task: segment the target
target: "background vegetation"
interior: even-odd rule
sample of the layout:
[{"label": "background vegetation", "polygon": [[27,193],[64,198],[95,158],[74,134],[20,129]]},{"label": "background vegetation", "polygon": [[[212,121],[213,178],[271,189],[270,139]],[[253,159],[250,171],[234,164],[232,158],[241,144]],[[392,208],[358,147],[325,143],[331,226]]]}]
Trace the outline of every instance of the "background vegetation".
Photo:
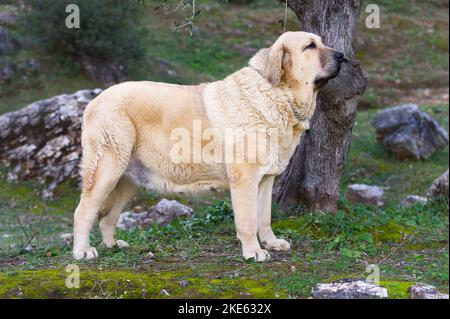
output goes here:
[{"label": "background vegetation", "polygon": [[[28,40],[29,45],[61,56],[76,59],[83,55],[106,59],[119,59],[128,62],[142,55],[143,51],[142,40],[145,35],[143,31],[143,24],[144,12],[142,8],[142,4],[137,1],[107,0],[101,1],[72,0],[31,0],[27,2],[33,9],[26,12],[22,18],[22,31]],[[67,14],[65,8],[70,4],[75,4],[79,6],[82,14],[83,22],[82,29],[68,29],[62,21],[66,21]]]}]

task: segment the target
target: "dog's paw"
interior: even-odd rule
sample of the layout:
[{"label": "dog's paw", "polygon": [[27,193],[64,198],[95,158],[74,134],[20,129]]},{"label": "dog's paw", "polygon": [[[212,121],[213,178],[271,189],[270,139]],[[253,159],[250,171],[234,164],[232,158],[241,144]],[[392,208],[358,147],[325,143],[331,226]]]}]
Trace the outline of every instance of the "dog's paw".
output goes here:
[{"label": "dog's paw", "polygon": [[265,262],[269,261],[271,257],[267,250],[261,249],[256,250],[242,253],[245,260],[252,259],[253,259],[257,262]]},{"label": "dog's paw", "polygon": [[93,259],[98,257],[98,253],[96,249],[97,248],[91,247],[85,250],[74,250],[73,255],[74,259],[79,260],[83,259],[88,260]]},{"label": "dog's paw", "polygon": [[274,239],[276,240],[266,241],[268,242],[263,242],[263,245],[266,249],[276,251],[287,251],[291,249],[290,243],[283,239]]}]

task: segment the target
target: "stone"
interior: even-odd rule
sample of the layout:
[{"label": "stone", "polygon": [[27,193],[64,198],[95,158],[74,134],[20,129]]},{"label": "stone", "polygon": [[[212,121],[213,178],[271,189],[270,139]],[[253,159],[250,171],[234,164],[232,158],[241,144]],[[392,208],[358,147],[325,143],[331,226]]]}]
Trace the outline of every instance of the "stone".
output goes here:
[{"label": "stone", "polygon": [[118,222],[117,227],[123,230],[145,229],[149,228],[153,224],[157,224],[161,226],[167,225],[177,218],[185,217],[189,218],[193,217],[194,212],[192,208],[181,204],[175,200],[162,199],[157,205],[151,207],[146,211],[138,213],[130,212],[125,212],[120,215]]},{"label": "stone", "polygon": [[387,108],[377,113],[374,123],[378,142],[382,144],[384,148],[391,152],[397,159],[412,159],[417,160],[429,158],[435,152],[445,147],[449,141],[448,132],[433,118],[426,113],[420,110],[418,106],[414,104],[405,104]]},{"label": "stone", "polygon": [[388,294],[387,289],[376,285],[372,283],[359,280],[353,281],[344,281],[336,282],[328,284],[319,284],[314,288],[313,293],[313,298],[316,299],[384,299],[388,298]]},{"label": "stone", "polygon": [[401,202],[401,206],[404,207],[408,207],[413,205],[417,203],[426,204],[428,201],[429,200],[425,197],[420,196],[416,195],[407,195]]},{"label": "stone", "polygon": [[11,54],[15,53],[21,48],[21,44],[20,43],[9,31],[4,28],[0,26],[0,56],[4,54]]},{"label": "stone", "polygon": [[170,296],[169,292],[165,289],[163,289],[160,291],[160,295],[166,296]]},{"label": "stone", "polygon": [[34,59],[29,59],[19,65],[19,68],[23,74],[27,74],[26,75],[34,73],[40,70],[41,66],[40,62],[38,60]]},{"label": "stone", "polygon": [[194,212],[192,208],[184,205],[175,200],[162,199],[158,204],[150,208],[148,216],[155,222],[159,225],[162,226],[166,225],[172,222],[175,218],[185,217],[189,218],[193,217]]},{"label": "stone", "polygon": [[13,62],[11,61],[7,61],[0,64],[0,84],[3,84],[11,80],[16,76],[18,69],[17,65]]},{"label": "stone", "polygon": [[60,235],[60,237],[62,240],[64,245],[67,246],[71,246],[73,242],[74,238],[74,237],[73,233],[64,233]]},{"label": "stone", "polygon": [[148,228],[150,226],[151,222],[151,221],[148,217],[148,216],[147,212],[137,213],[129,212],[125,212],[120,215],[117,225],[117,227],[123,230],[133,230],[137,228],[144,229]]},{"label": "stone", "polygon": [[124,64],[117,60],[106,60],[88,56],[83,56],[80,61],[86,71],[89,75],[94,81],[102,83],[108,86],[126,81],[128,76],[126,68]]},{"label": "stone", "polygon": [[440,293],[436,288],[436,287],[430,285],[424,284],[420,284],[412,286],[407,290],[410,294],[410,299],[449,299],[449,295]]},{"label": "stone", "polygon": [[35,102],[17,111],[0,115],[0,164],[10,168],[5,177],[11,180],[26,180],[34,178],[46,185],[43,193],[43,197],[52,197],[54,188],[64,181],[72,181],[75,185],[80,183],[79,167],[81,156],[81,120],[84,109],[91,100],[101,93],[100,89],[93,90],[82,90],[72,94],[64,94],[47,99]]},{"label": "stone", "polygon": [[429,189],[426,195],[430,198],[438,198],[440,197],[445,199],[448,204],[449,200],[449,170],[448,170],[444,173],[433,182]]},{"label": "stone", "polygon": [[11,12],[0,12],[0,26],[13,27],[17,25],[19,18],[15,13]]},{"label": "stone", "polygon": [[345,196],[347,199],[353,203],[370,204],[368,205],[383,206],[384,204],[384,193],[383,189],[377,186],[368,185],[364,184],[352,184],[348,186]]}]

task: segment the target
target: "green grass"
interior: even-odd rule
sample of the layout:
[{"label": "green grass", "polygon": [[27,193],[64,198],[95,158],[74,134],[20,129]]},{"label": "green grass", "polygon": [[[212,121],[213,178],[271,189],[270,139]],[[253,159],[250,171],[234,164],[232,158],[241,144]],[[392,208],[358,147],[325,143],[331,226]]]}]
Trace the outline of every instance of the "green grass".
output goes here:
[{"label": "green grass", "polygon": [[[157,292],[166,287],[171,288],[172,297],[186,296],[184,290],[180,290],[177,283],[184,278],[197,284],[194,296],[201,298],[211,296],[231,297],[236,289],[232,287],[239,282],[245,283],[238,291],[249,297],[292,297],[307,298],[315,284],[345,278],[366,278],[366,264],[374,264],[380,267],[382,281],[391,284],[393,291],[399,287],[391,282],[402,282],[409,286],[416,282],[424,282],[435,285],[443,291],[448,291],[448,211],[440,204],[418,205],[408,208],[378,208],[341,202],[339,211],[335,214],[309,213],[305,212],[295,217],[289,217],[275,209],[273,227],[276,234],[292,242],[292,252],[272,254],[272,261],[263,265],[241,260],[239,244],[235,237],[235,231],[229,199],[214,201],[209,205],[194,206],[197,214],[193,219],[175,221],[164,227],[153,226],[146,230],[118,231],[118,238],[125,240],[130,244],[130,248],[125,250],[103,248],[98,228],[92,234],[92,244],[98,248],[101,257],[94,261],[76,262],[91,279],[83,285],[90,285],[94,281],[104,281],[104,275],[123,280],[137,281],[133,273],[164,273],[171,277],[161,284],[160,279],[146,277],[148,297],[158,297]],[[24,238],[4,241],[0,251],[0,269],[6,274],[17,273],[22,289],[29,292],[25,297],[72,296],[61,282],[61,275],[54,278],[54,274],[61,273],[67,265],[73,263],[71,256],[71,247],[64,246],[59,237],[60,233],[72,231],[70,214],[46,214],[43,222],[39,220],[40,213],[18,204],[6,194],[0,200],[0,214],[3,218],[0,230],[0,238],[10,233]],[[107,296],[120,297],[126,291],[133,291],[128,297],[137,297],[136,285],[132,289],[119,283],[113,286],[107,285],[103,287]],[[26,241],[25,232],[30,236],[35,229],[39,229],[31,251],[21,249]],[[34,269],[52,272],[47,282],[36,290],[39,272],[35,274]],[[21,192],[28,187],[31,193],[37,188],[30,185],[7,185],[9,189]],[[71,202],[75,195],[61,192],[55,202]],[[39,202],[39,196],[27,194],[26,203]],[[1,296],[7,297],[19,292],[5,288]],[[92,291],[75,293],[77,297],[93,297]],[[0,276],[0,281],[8,283],[7,287],[17,287],[5,276]],[[21,216],[24,224],[21,230],[13,216]],[[155,256],[153,260],[148,260],[147,254],[151,251]],[[392,297],[405,297],[397,291]],[[214,287],[221,286],[220,291],[210,291]]]}]

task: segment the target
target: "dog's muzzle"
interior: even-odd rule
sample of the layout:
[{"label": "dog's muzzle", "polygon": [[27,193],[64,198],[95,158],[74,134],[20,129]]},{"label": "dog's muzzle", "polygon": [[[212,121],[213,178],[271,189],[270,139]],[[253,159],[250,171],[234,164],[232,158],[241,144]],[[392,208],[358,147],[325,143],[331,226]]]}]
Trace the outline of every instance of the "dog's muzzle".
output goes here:
[{"label": "dog's muzzle", "polygon": [[316,79],[314,83],[316,88],[319,89],[326,85],[328,81],[336,77],[339,73],[341,69],[342,63],[344,60],[344,54],[336,51],[333,55],[333,59],[335,62],[335,70],[329,75],[325,77],[321,77]]}]

